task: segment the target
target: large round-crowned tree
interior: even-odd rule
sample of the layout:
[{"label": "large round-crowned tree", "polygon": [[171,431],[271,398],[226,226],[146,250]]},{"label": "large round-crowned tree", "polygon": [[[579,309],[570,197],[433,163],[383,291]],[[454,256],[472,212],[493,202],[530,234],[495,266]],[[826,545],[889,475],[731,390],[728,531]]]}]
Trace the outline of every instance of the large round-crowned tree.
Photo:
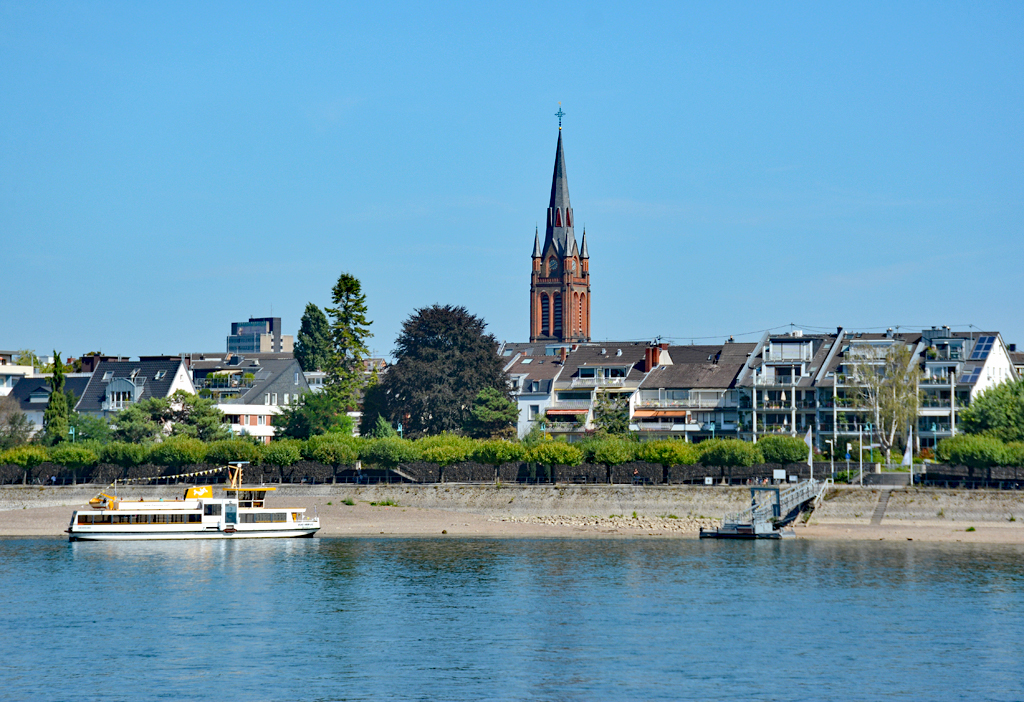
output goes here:
[{"label": "large round-crowned tree", "polygon": [[485,333],[485,321],[469,313],[464,307],[432,305],[415,311],[403,325],[402,331],[396,340],[394,355],[396,361],[384,377],[381,384],[388,417],[392,422],[402,422],[405,437],[413,438],[445,432],[459,432],[465,425],[476,397],[485,388],[493,388],[507,394],[507,384],[494,337]]}]

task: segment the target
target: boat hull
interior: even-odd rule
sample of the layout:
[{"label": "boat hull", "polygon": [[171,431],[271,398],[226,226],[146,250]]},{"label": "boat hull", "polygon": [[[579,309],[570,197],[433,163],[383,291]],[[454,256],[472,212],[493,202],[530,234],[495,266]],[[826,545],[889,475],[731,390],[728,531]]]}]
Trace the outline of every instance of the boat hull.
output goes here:
[{"label": "boat hull", "polygon": [[69,532],[69,541],[107,541],[166,540],[221,539],[282,538],[306,538],[314,536],[320,527],[310,528],[274,530],[239,530],[232,532],[227,532],[218,530],[159,532]]}]

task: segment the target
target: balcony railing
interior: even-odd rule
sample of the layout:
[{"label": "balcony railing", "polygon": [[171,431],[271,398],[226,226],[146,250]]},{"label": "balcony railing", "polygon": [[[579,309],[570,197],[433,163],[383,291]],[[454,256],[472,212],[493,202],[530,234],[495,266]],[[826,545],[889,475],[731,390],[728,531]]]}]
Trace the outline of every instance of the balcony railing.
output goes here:
[{"label": "balcony railing", "polygon": [[255,379],[236,379],[214,378],[203,378],[197,380],[195,384],[196,389],[208,389],[212,390],[223,389],[252,388],[256,383]]},{"label": "balcony railing", "polygon": [[668,408],[699,409],[730,408],[737,408],[736,402],[729,402],[724,399],[652,399],[640,400],[637,404],[638,407],[649,408]]},{"label": "balcony railing", "polygon": [[614,378],[573,378],[571,382],[571,387],[624,387],[626,378],[622,377]]},{"label": "balcony railing", "polygon": [[583,411],[580,413],[586,413],[591,407],[591,400],[558,400],[550,405],[548,409],[579,409]]},{"label": "balcony railing", "polygon": [[773,349],[766,351],[764,358],[766,362],[810,361],[813,355],[811,347],[803,346],[796,355],[791,349],[787,349],[785,353],[778,349]]},{"label": "balcony railing", "polygon": [[799,384],[803,376],[773,376],[759,375],[754,378],[755,386],[791,386]]},{"label": "balcony railing", "polygon": [[546,431],[550,433],[561,433],[584,432],[584,425],[576,422],[549,422],[546,426]]},{"label": "balcony railing", "polygon": [[928,376],[920,378],[920,385],[941,385],[948,386],[950,385],[950,381],[949,377],[943,376]]}]

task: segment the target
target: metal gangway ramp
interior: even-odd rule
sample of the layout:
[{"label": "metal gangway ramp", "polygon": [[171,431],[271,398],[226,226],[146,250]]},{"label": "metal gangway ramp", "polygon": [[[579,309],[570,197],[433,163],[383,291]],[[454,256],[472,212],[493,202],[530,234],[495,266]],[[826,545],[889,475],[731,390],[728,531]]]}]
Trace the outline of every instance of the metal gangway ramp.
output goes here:
[{"label": "metal gangway ramp", "polygon": [[778,539],[783,537],[782,528],[793,521],[807,502],[821,500],[831,480],[820,481],[808,480],[789,486],[751,486],[751,505],[743,511],[726,515],[723,519],[722,526],[714,530],[701,530],[700,538],[739,538],[743,539],[760,538]]}]

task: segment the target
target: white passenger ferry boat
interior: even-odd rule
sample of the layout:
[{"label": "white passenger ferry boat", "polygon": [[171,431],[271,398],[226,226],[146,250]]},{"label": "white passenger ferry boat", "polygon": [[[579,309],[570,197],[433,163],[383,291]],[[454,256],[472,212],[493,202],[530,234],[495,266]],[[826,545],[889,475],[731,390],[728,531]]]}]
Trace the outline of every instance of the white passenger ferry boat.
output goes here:
[{"label": "white passenger ferry boat", "polygon": [[126,500],[103,493],[90,501],[91,510],[77,510],[73,512],[67,533],[70,541],[85,540],[135,540],[311,537],[320,529],[319,517],[306,517],[304,508],[269,508],[265,506],[266,493],[277,489],[273,487],[241,487],[241,469],[232,474],[232,486],[224,488],[226,497],[215,498],[212,485],[187,488],[182,500]]}]

